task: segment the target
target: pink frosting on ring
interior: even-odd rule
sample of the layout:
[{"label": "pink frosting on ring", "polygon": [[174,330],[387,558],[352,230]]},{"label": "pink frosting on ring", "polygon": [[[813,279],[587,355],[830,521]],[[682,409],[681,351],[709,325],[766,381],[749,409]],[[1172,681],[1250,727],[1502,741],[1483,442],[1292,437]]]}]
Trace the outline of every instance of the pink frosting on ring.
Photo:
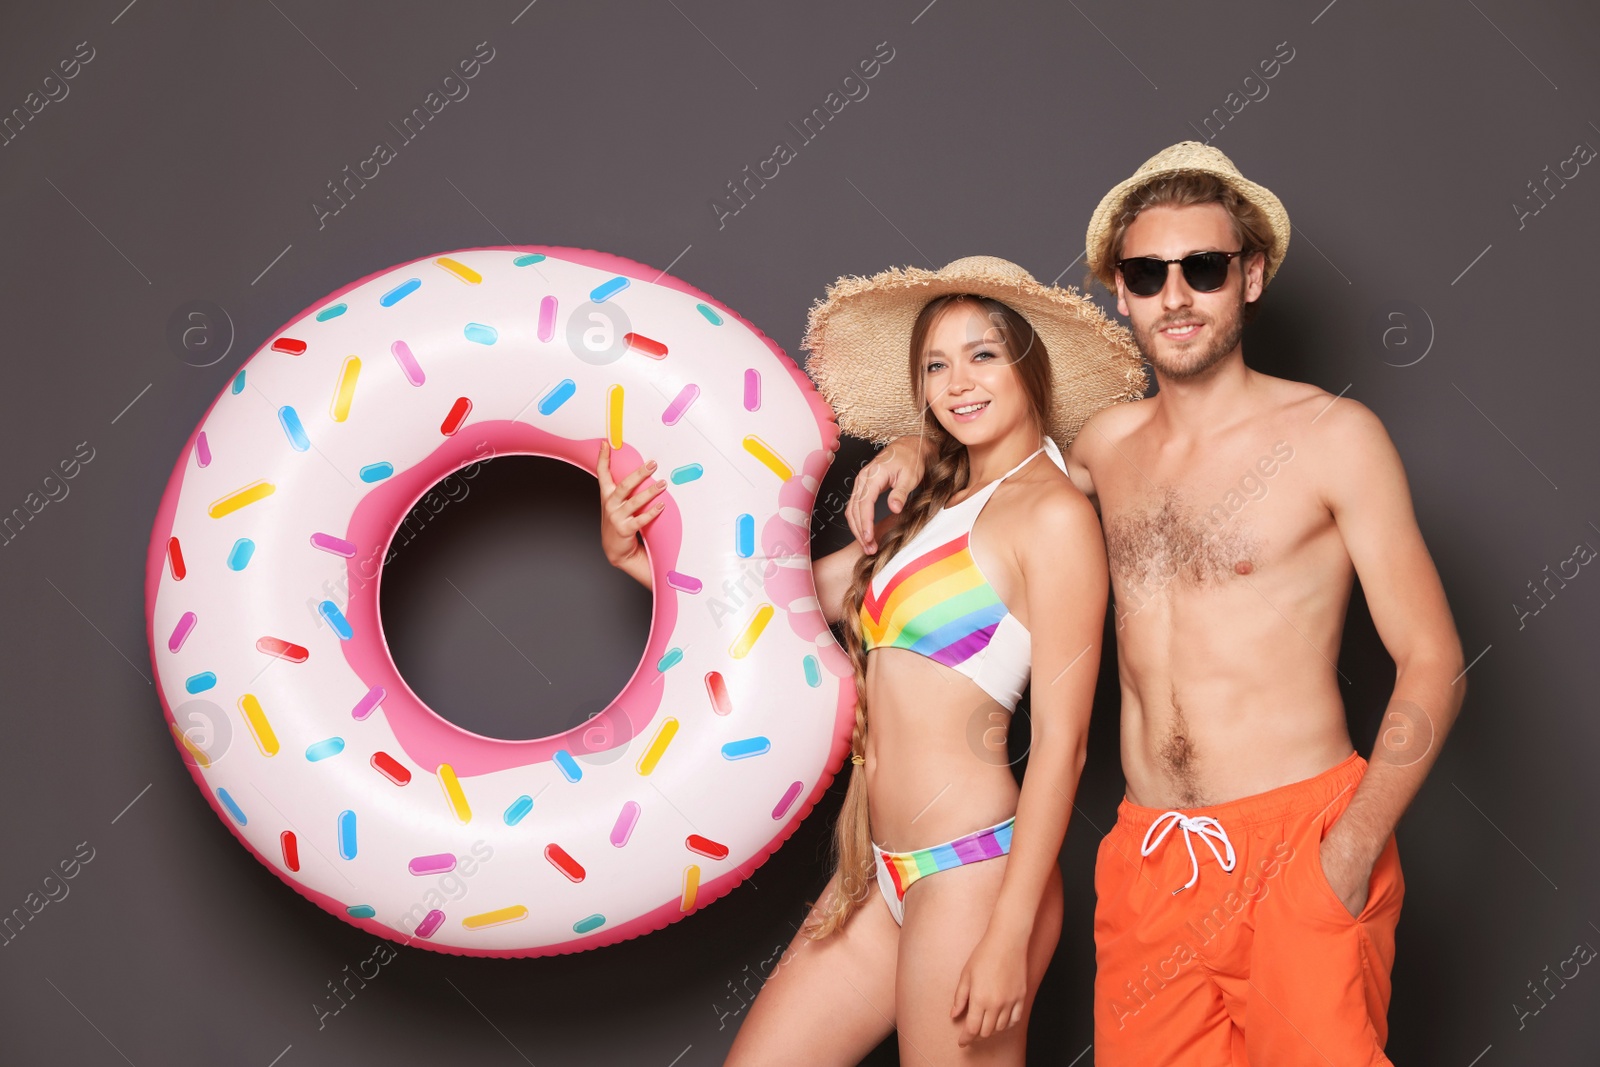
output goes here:
[{"label": "pink frosting on ring", "polygon": [[[595,475],[600,439],[569,440],[520,421],[502,420],[472,424],[464,433],[446,439],[426,459],[388,479],[364,497],[353,514],[346,537],[358,546],[357,555],[347,561],[350,597],[345,613],[357,637],[340,643],[347,662],[366,686],[384,686],[383,713],[408,757],[431,772],[446,762],[463,778],[546,761],[560,748],[576,756],[623,745],[649,723],[659,707],[664,687],[652,684],[656,664],[668,649],[678,616],[678,593],[665,579],[665,572],[676,566],[682,541],[682,519],[670,495],[663,496],[667,506],[643,533],[655,589],[653,623],[641,662],[618,696],[598,715],[560,734],[526,741],[488,738],[449,722],[430,709],[404,682],[382,637],[378,598],[382,566],[392,536],[411,509],[441,478],[472,463],[507,454],[534,454],[563,459]],[[643,460],[631,444],[613,450],[620,469],[631,470]]]}]

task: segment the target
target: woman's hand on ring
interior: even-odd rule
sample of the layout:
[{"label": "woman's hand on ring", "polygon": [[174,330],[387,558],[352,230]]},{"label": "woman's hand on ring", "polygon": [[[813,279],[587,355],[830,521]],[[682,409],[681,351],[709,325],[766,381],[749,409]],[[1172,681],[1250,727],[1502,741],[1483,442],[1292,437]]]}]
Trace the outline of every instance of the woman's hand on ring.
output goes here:
[{"label": "woman's hand on ring", "polygon": [[611,468],[612,451],[608,441],[601,441],[597,470],[602,508],[602,545],[608,560],[613,566],[621,567],[642,550],[637,535],[642,528],[662,512],[666,499],[654,500],[666,487],[665,481],[645,480],[657,466],[654,460],[643,463],[619,482],[615,480]]}]

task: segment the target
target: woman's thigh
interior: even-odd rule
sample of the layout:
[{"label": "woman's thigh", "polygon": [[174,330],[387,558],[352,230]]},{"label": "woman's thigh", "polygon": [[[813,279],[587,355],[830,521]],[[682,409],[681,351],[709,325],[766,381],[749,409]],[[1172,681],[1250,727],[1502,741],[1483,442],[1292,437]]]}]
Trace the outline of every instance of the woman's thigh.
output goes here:
[{"label": "woman's thigh", "polygon": [[1034,997],[1060,937],[1063,897],[1059,870],[1051,871],[1026,951],[1027,992],[1022,1022],[961,1048],[957,1042],[967,1023],[966,1017],[950,1018],[961,973],[986,928],[998,895],[1008,857],[1003,856],[931,874],[912,884],[905,899],[905,918],[898,961],[897,1014],[903,1064],[1023,1064]]},{"label": "woman's thigh", "polygon": [[[814,1067],[855,1065],[894,1030],[896,966],[900,930],[875,884],[869,882],[866,898],[842,928],[823,940],[811,941],[803,925],[759,992],[734,1041],[725,1065],[756,1067],[793,1064]],[[821,901],[836,890],[840,876],[836,873],[825,888]]]}]

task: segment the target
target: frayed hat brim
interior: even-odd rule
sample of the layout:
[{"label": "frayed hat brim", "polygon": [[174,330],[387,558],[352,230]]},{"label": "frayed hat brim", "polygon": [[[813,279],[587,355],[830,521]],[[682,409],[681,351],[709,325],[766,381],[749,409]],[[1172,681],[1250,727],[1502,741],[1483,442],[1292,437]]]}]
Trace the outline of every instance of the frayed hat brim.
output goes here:
[{"label": "frayed hat brim", "polygon": [[1066,449],[1089,416],[1107,405],[1142,398],[1148,385],[1144,364],[1128,330],[1107,317],[1094,303],[1071,287],[1044,286],[1017,265],[996,257],[978,256],[957,260],[937,272],[915,267],[889,269],[869,277],[845,276],[833,283],[811,309],[801,347],[810,353],[805,368],[835,411],[842,431],[878,444],[923,430],[923,419],[909,375],[909,340],[914,322],[925,304],[942,295],[964,293],[993,298],[1013,308],[1033,326],[1051,361],[1053,385],[1052,406],[1045,431]]}]

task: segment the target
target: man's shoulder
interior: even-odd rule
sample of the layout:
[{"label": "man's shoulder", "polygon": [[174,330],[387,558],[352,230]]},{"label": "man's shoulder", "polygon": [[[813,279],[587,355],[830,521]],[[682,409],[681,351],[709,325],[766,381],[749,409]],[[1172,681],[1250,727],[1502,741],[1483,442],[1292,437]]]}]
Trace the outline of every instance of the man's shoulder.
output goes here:
[{"label": "man's shoulder", "polygon": [[1271,409],[1302,429],[1305,436],[1340,442],[1381,437],[1386,435],[1381,419],[1366,405],[1349,395],[1349,386],[1335,393],[1311,383],[1262,375],[1269,391]]},{"label": "man's shoulder", "polygon": [[1155,397],[1146,397],[1138,400],[1114,403],[1097,411],[1086,420],[1074,440],[1073,450],[1090,449],[1104,439],[1115,441],[1132,432],[1148,419],[1154,408]]},{"label": "man's shoulder", "polygon": [[1292,379],[1282,378],[1255,372],[1256,378],[1265,388],[1271,407],[1284,412],[1309,413],[1308,418],[1317,418],[1320,425],[1322,415],[1332,415],[1335,408],[1342,408],[1346,411],[1359,410],[1370,414],[1370,410],[1349,396],[1350,385],[1335,393],[1315,384]]},{"label": "man's shoulder", "polygon": [[1388,477],[1398,470],[1394,445],[1380,417],[1365,404],[1349,395],[1348,389],[1333,392],[1308,383],[1279,379],[1280,403],[1278,409],[1284,417],[1277,420],[1286,441],[1313,480],[1326,494],[1377,483],[1373,480]]}]

